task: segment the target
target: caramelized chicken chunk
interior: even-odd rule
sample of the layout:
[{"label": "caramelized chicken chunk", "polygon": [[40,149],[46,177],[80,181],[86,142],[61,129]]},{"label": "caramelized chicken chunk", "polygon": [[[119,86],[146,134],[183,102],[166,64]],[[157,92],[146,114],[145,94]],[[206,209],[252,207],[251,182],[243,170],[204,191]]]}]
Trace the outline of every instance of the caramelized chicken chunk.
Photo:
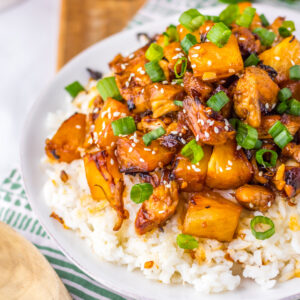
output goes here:
[{"label": "caramelized chicken chunk", "polygon": [[237,145],[235,141],[228,141],[224,144],[214,146],[214,148],[208,164],[208,168],[207,172],[206,183],[210,188],[225,189],[231,189],[236,188],[243,185],[251,180],[253,171],[251,165],[242,149],[237,150]]},{"label": "caramelized chicken chunk", "polygon": [[[252,31],[254,29],[258,27],[262,27],[262,23],[258,14],[256,12],[254,16],[254,17],[250,26],[250,30]],[[252,7],[252,3],[250,2],[242,2],[238,3],[240,14],[242,14],[247,7]]]},{"label": "caramelized chicken chunk", "polygon": [[281,86],[282,88],[286,87],[290,89],[292,93],[292,97],[298,100],[300,100],[300,83],[299,79],[298,81],[288,80],[290,81],[284,82]]},{"label": "caramelized chicken chunk", "polygon": [[260,126],[261,122],[261,114],[266,113],[270,111],[275,107],[277,100],[277,96],[279,88],[272,80],[269,76],[267,72],[259,68],[252,66],[246,68],[244,74],[240,77],[233,92],[234,96],[234,108],[236,113],[240,118],[245,119],[248,124],[256,128]]},{"label": "caramelized chicken chunk", "polygon": [[282,155],[287,157],[292,158],[299,163],[300,163],[300,145],[298,145],[295,143],[288,143],[282,150]]},{"label": "caramelized chicken chunk", "polygon": [[293,197],[299,194],[300,192],[300,167],[286,167],[285,169],[284,178],[286,185],[284,186],[284,190],[288,197]]},{"label": "caramelized chicken chunk", "polygon": [[183,26],[184,25],[179,24],[178,26],[177,24],[177,29],[179,36],[180,41],[182,41],[186,35],[190,33],[194,35],[195,36],[197,41],[200,41],[200,34],[199,30],[195,30],[194,32],[190,32],[188,29]]},{"label": "caramelized chicken chunk", "polygon": [[183,106],[186,112],[186,122],[196,138],[198,140],[205,144],[214,145],[222,144],[229,140],[234,138],[235,132],[227,120],[224,120],[222,116],[208,107],[204,105],[196,98],[195,100],[188,96],[184,99]]},{"label": "caramelized chicken chunk", "polygon": [[142,118],[140,123],[138,123],[138,129],[143,132],[148,132],[157,129],[157,128],[162,127],[165,129],[166,129],[166,126],[164,122],[160,119],[151,117],[152,116],[146,116]]},{"label": "caramelized chicken chunk", "polygon": [[167,220],[174,214],[179,201],[178,194],[177,185],[175,181],[171,181],[166,184],[162,184],[155,188],[150,198],[143,203],[137,214],[135,222],[135,228],[137,233],[141,235],[146,233],[157,227],[164,225]]},{"label": "caramelized chicken chunk", "polygon": [[279,29],[282,25],[282,24],[285,20],[285,18],[283,17],[277,17],[269,27],[276,35],[276,39],[277,41],[282,39],[279,33]]},{"label": "caramelized chicken chunk", "polygon": [[209,191],[194,194],[189,202],[189,206],[184,220],[183,233],[205,238],[216,239],[223,242],[230,242],[232,239],[238,224],[239,218],[242,208],[238,205],[222,197],[220,194]]},{"label": "caramelized chicken chunk", "polygon": [[123,220],[128,217],[128,212],[124,209],[123,200],[123,196],[122,196],[124,188],[123,177],[119,171],[116,158],[113,154],[106,151],[100,151],[95,153],[87,154],[84,157],[84,163],[87,181],[90,189],[91,193],[93,199],[98,201],[106,199],[117,213],[118,218],[116,223],[114,226],[114,231],[120,230]]},{"label": "caramelized chicken chunk", "polygon": [[69,163],[76,159],[81,158],[79,148],[82,147],[85,140],[86,134],[86,115],[79,113],[75,113],[61,124],[61,125],[55,134],[51,139],[46,139],[46,143],[45,150],[47,155],[50,159],[55,160],[59,162],[64,162]]},{"label": "caramelized chicken chunk", "polygon": [[269,189],[265,187],[257,185],[250,185],[246,184],[246,185],[240,187],[236,190],[235,195],[236,198],[239,203],[247,209],[256,211],[257,210],[264,212],[268,210],[274,202],[275,200],[275,194]]},{"label": "caramelized chicken chunk", "polygon": [[[185,55],[183,51],[179,42],[173,42],[166,46],[165,46],[163,50],[164,56],[168,61],[169,62],[168,66],[169,70],[173,72],[174,70],[175,65],[179,58],[184,57],[185,57]],[[181,67],[179,64],[177,72],[180,73],[180,69]]]},{"label": "caramelized chicken chunk", "polygon": [[121,172],[129,173],[142,172],[148,172],[152,171],[157,168],[161,168],[166,165],[170,163],[174,155],[174,152],[160,145],[159,140],[154,140],[149,146],[145,146],[140,133],[135,135],[119,138],[117,145],[117,156]]}]

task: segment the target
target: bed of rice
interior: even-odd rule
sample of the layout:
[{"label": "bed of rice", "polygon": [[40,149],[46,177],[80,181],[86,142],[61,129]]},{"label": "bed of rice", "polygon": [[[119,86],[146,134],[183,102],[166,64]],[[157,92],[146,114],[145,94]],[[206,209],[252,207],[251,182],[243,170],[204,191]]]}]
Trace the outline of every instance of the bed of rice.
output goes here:
[{"label": "bed of rice", "polygon": [[[82,160],[76,160],[69,164],[64,163],[50,164],[45,157],[42,162],[49,178],[44,187],[44,192],[47,203],[56,214],[63,218],[67,226],[78,234],[93,250],[100,259],[125,266],[130,270],[139,269],[148,278],[160,281],[164,283],[191,284],[198,290],[209,293],[215,293],[235,289],[240,283],[243,278],[251,278],[258,284],[265,288],[271,288],[278,282],[287,280],[296,276],[300,277],[300,226],[298,222],[300,213],[300,200],[295,207],[288,205],[287,201],[278,196],[275,203],[265,215],[271,218],[275,224],[276,232],[271,238],[262,241],[255,239],[250,230],[249,224],[252,216],[262,214],[258,212],[251,213],[243,211],[240,220],[236,239],[229,243],[221,243],[215,240],[205,239],[199,239],[199,247],[195,254],[197,259],[192,259],[190,254],[177,246],[176,237],[179,232],[176,215],[164,226],[163,231],[158,230],[139,237],[135,232],[134,225],[135,216],[140,206],[132,202],[128,195],[134,179],[129,176],[125,176],[126,187],[124,199],[125,208],[130,212],[130,218],[124,222],[120,231],[114,232],[113,227],[116,216],[106,201],[96,202],[92,200],[85,176],[84,166]],[[55,132],[63,120],[75,111],[88,112],[90,102],[95,95],[95,91],[91,82],[88,95],[81,93],[71,106],[69,98],[66,110],[50,113],[47,120],[50,136]],[[59,177],[62,170],[66,171],[69,177],[68,183],[63,183]],[[228,199],[234,201],[229,192],[221,191],[222,195]],[[152,268],[145,268],[145,262],[154,261]]]}]

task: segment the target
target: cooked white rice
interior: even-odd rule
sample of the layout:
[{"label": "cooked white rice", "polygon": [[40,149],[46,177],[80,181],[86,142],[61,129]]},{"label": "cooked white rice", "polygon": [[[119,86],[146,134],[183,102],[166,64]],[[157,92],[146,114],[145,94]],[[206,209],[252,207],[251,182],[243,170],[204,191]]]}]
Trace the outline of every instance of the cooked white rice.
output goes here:
[{"label": "cooked white rice", "polygon": [[[275,224],[276,232],[271,238],[262,241],[255,239],[250,230],[249,224],[253,213],[244,211],[241,216],[238,229],[238,238],[229,243],[221,243],[215,240],[205,239],[199,239],[199,247],[196,252],[196,259],[192,259],[190,255],[176,245],[176,237],[179,232],[176,215],[164,227],[164,232],[157,230],[139,237],[135,232],[134,223],[136,214],[140,206],[132,202],[128,196],[130,187],[135,179],[129,176],[125,176],[125,183],[127,187],[125,191],[124,205],[130,214],[130,218],[124,222],[120,231],[112,231],[116,214],[106,201],[96,202],[91,198],[85,175],[83,160],[76,160],[69,164],[63,163],[50,164],[46,158],[42,160],[49,178],[44,188],[44,192],[47,203],[56,214],[63,218],[67,226],[78,234],[95,252],[99,259],[126,266],[130,270],[139,269],[148,278],[160,281],[166,284],[173,283],[181,284],[186,283],[193,285],[197,290],[209,293],[215,293],[234,289],[238,286],[243,278],[251,278],[258,284],[265,288],[271,288],[279,281],[284,281],[300,275],[300,226],[299,222],[300,208],[300,203],[293,207],[288,205],[287,201],[278,196],[275,203],[265,215],[271,218]],[[87,113],[89,109],[88,103],[96,95],[93,87],[88,94],[81,93],[73,103],[68,105],[67,111],[50,114],[47,123],[50,135],[56,130],[64,119],[72,114],[75,110]],[[63,169],[69,176],[67,183],[63,183],[60,178],[60,173]],[[224,197],[233,201],[231,194],[225,191],[220,191]],[[152,268],[145,268],[144,264],[149,261],[155,262]],[[259,211],[253,214],[259,216]],[[95,84],[91,82],[90,87]]]}]

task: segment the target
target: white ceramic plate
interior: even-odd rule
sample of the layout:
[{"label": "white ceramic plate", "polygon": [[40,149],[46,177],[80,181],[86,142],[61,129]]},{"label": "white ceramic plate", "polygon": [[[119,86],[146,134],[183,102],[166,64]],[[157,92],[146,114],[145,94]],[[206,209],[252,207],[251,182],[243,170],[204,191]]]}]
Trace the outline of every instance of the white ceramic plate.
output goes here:
[{"label": "white ceramic plate", "polygon": [[[27,119],[22,137],[21,150],[21,164],[27,195],[34,211],[50,236],[54,239],[65,254],[81,269],[100,283],[124,296],[139,299],[183,299],[187,300],[198,299],[220,300],[229,299],[233,300],[240,299],[278,299],[300,293],[300,279],[295,279],[282,284],[278,284],[274,289],[268,290],[263,289],[251,281],[244,281],[236,291],[212,295],[204,295],[197,292],[190,286],[176,285],[167,285],[146,279],[140,272],[129,272],[126,268],[108,263],[101,262],[80,238],[73,232],[64,230],[60,224],[49,217],[51,211],[43,199],[42,188],[47,178],[40,164],[40,160],[44,153],[44,142],[48,133],[45,126],[46,117],[48,113],[61,109],[65,93],[64,87],[71,82],[78,80],[83,83],[88,81],[87,67],[103,71],[104,73],[108,71],[108,63],[118,53],[132,51],[141,46],[136,37],[136,33],[145,32],[152,34],[162,32],[169,23],[177,23],[178,15],[161,21],[142,26],[130,31],[124,31],[100,42],[86,50],[71,61],[60,71],[33,106]],[[275,8],[260,4],[255,6],[259,13],[264,13],[270,21],[279,16],[285,16],[294,21],[300,31],[300,14],[284,8]],[[203,14],[214,15],[218,14],[223,6],[200,10]]]}]

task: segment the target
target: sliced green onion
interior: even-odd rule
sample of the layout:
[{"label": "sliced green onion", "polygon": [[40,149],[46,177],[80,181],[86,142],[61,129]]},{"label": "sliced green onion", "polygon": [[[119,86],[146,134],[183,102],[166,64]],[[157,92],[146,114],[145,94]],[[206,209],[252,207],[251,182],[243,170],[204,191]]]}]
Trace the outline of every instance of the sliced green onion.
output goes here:
[{"label": "sliced green onion", "polygon": [[193,139],[182,148],[181,153],[182,155],[186,157],[190,160],[192,164],[196,164],[197,163],[203,158],[204,154],[202,147],[197,143],[195,139]]},{"label": "sliced green onion", "polygon": [[167,29],[166,32],[169,38],[169,42],[179,42],[179,34],[177,30],[177,27],[176,26],[171,24]]},{"label": "sliced green onion", "polygon": [[229,5],[220,13],[219,18],[220,16],[220,21],[224,23],[224,24],[228,26],[232,24],[236,19],[239,15],[240,13],[238,5],[234,4],[230,4],[232,5]]},{"label": "sliced green onion", "polygon": [[100,94],[104,101],[106,101],[109,97],[120,101],[121,99],[122,101],[122,95],[121,97],[120,92],[116,83],[115,77],[106,77],[98,81],[97,86],[97,88]]},{"label": "sliced green onion", "polygon": [[164,40],[164,46],[170,45],[169,44],[169,35],[165,32],[163,32]]},{"label": "sliced green onion", "polygon": [[291,80],[300,80],[300,65],[296,65],[292,66],[289,70],[289,76]]},{"label": "sliced green onion", "polygon": [[285,101],[289,99],[292,95],[292,93],[290,89],[288,88],[284,88],[282,89],[278,92],[278,93],[277,97],[279,101]]},{"label": "sliced green onion", "polygon": [[220,0],[218,1],[223,3],[230,4],[234,4],[238,3],[245,2],[245,0]]},{"label": "sliced green onion", "polygon": [[190,48],[196,44],[197,44],[197,42],[196,37],[192,34],[188,33],[190,34],[187,34],[181,42],[181,46],[186,54],[188,54]]},{"label": "sliced green onion", "polygon": [[216,45],[220,48],[222,48],[228,41],[230,37],[231,33],[231,31],[224,23],[220,22],[221,23],[216,23],[209,31],[207,34],[207,39]]},{"label": "sliced green onion", "polygon": [[288,106],[287,101],[283,101],[281,102],[277,105],[276,110],[279,114],[283,114],[288,108]]},{"label": "sliced green onion", "polygon": [[282,149],[291,141],[293,140],[293,137],[285,126],[279,121],[277,121],[269,130],[268,132],[272,137],[276,145],[277,145]]},{"label": "sliced green onion", "polygon": [[278,30],[280,35],[283,37],[287,37],[291,35],[294,30],[295,32],[295,26],[293,21],[284,21],[281,26],[280,26]]},{"label": "sliced green onion", "polygon": [[174,104],[178,106],[183,107],[183,101],[175,100],[174,99]]},{"label": "sliced green onion", "polygon": [[229,121],[229,122],[234,129],[237,130],[238,125],[240,121],[238,120],[240,119],[235,118],[231,118]]},{"label": "sliced green onion", "polygon": [[186,28],[190,31],[192,32],[196,30],[204,23],[205,19],[205,18],[197,9],[193,9],[193,8],[182,13],[179,19],[179,22]]},{"label": "sliced green onion", "polygon": [[270,25],[269,21],[267,19],[264,14],[262,14],[260,15],[260,19],[261,21],[263,26],[266,27]]},{"label": "sliced green onion", "polygon": [[245,67],[252,66],[252,65],[256,66],[260,60],[259,59],[255,53],[251,53],[245,61],[244,64]]},{"label": "sliced green onion", "polygon": [[198,246],[198,242],[193,236],[184,234],[179,234],[176,239],[176,241],[179,247],[183,249],[191,250],[197,248]]},{"label": "sliced green onion", "polygon": [[249,28],[252,22],[256,12],[256,9],[252,7],[246,7],[243,12],[236,20],[236,24],[243,27]]},{"label": "sliced green onion", "polygon": [[173,79],[172,81],[173,85],[174,83],[179,84],[183,84],[183,79]]},{"label": "sliced green onion", "polygon": [[[174,66],[174,71],[176,78],[179,78],[183,77],[186,71],[187,67],[187,59],[186,57],[182,57],[178,59]],[[178,75],[177,68],[178,65],[181,65],[181,70],[179,74]]]},{"label": "sliced green onion", "polygon": [[80,92],[85,90],[83,86],[77,81],[74,81],[74,82],[65,87],[65,89],[71,96],[71,97],[75,98],[78,94]]},{"label": "sliced green onion", "polygon": [[260,149],[262,146],[262,141],[261,140],[257,140],[255,145],[254,148],[255,149]]},{"label": "sliced green onion", "polygon": [[144,135],[143,138],[144,143],[146,146],[150,145],[152,141],[157,139],[166,133],[165,129],[161,126]]},{"label": "sliced green onion", "polygon": [[275,33],[270,31],[269,30],[265,28],[259,27],[254,29],[253,32],[254,33],[258,35],[262,44],[263,45],[267,46],[271,46],[274,41],[276,37]]},{"label": "sliced green onion", "polygon": [[139,183],[141,184],[136,184],[131,188],[130,195],[131,200],[137,204],[139,204],[145,201],[146,200],[148,200],[153,193],[153,188],[152,184],[146,183]]},{"label": "sliced green onion", "polygon": [[127,135],[132,133],[136,131],[136,127],[134,119],[130,116],[128,117],[121,118],[112,122],[111,125],[115,136],[123,135]]},{"label": "sliced green onion", "polygon": [[210,97],[206,104],[210,107],[215,111],[220,111],[229,101],[229,99],[224,91],[221,91],[217,93]]},{"label": "sliced green onion", "polygon": [[287,113],[297,116],[300,116],[300,102],[297,100],[293,98],[293,99],[288,100],[288,108]]},{"label": "sliced green onion", "polygon": [[206,15],[204,16],[206,21],[209,21],[207,20],[214,22],[220,22],[220,17],[218,16],[212,16]]},{"label": "sliced green onion", "polygon": [[[275,151],[266,149],[261,149],[256,152],[256,158],[257,162],[265,167],[274,167],[276,164],[276,160],[277,162],[278,155]],[[263,156],[264,156],[265,153],[270,153],[271,155],[270,162],[265,161]]]},{"label": "sliced green onion", "polygon": [[236,140],[238,144],[239,145],[244,148],[247,149],[251,149],[255,148],[257,140],[258,140],[258,133],[256,129],[242,122],[239,122],[237,127],[237,131]]},{"label": "sliced green onion", "polygon": [[[251,221],[250,223],[251,231],[255,238],[260,240],[264,240],[270,238],[275,232],[275,226],[273,222],[270,218],[263,216],[255,216]],[[267,230],[263,232],[256,231],[254,227],[258,224],[265,224],[270,226],[270,229]]]},{"label": "sliced green onion", "polygon": [[160,61],[163,57],[164,56],[163,52],[163,48],[159,45],[155,43],[152,43],[147,50],[145,54],[145,57],[150,61]]},{"label": "sliced green onion", "polygon": [[145,69],[150,78],[152,82],[157,82],[165,80],[165,76],[164,73],[159,64],[157,61],[152,61],[150,62],[145,64]]}]

